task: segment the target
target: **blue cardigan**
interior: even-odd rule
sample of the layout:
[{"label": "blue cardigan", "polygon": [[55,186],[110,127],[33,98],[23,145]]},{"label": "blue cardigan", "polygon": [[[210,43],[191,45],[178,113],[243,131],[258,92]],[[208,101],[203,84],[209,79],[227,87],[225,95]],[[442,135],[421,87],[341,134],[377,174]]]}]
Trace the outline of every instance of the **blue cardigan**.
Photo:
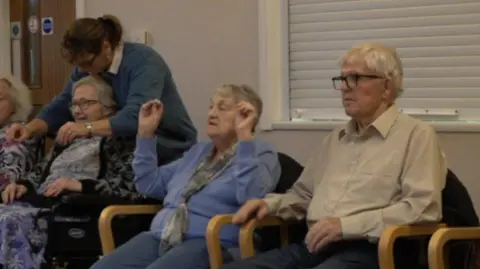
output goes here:
[{"label": "blue cardigan", "polygon": [[[219,214],[233,214],[250,198],[261,198],[268,193],[273,191],[279,179],[281,170],[277,154],[267,142],[255,141],[243,141],[238,143],[232,163],[219,174],[202,190],[191,198],[187,205],[189,213],[189,224],[185,238],[196,238],[205,236],[207,225],[210,219]],[[213,151],[213,145],[210,141],[196,144],[181,158],[169,164],[158,167],[155,148],[155,140],[151,138],[137,138],[137,146],[132,164],[135,176],[134,180],[137,190],[142,194],[152,198],[163,199],[163,208],[155,217],[151,225],[151,231],[159,238],[167,218],[179,204],[180,197],[185,186],[199,163]],[[221,230],[220,238],[227,247],[238,246],[238,225],[229,225]]]},{"label": "blue cardigan", "polygon": [[[157,131],[158,147],[160,155],[164,160],[171,160],[181,156],[187,150],[196,143],[197,133],[182,101],[168,65],[158,53],[148,45],[124,42],[123,55],[117,74],[103,72],[99,75],[113,87],[115,100],[119,109],[116,115],[110,118],[110,123],[114,136],[135,136],[137,132],[139,110],[142,104],[152,99],[160,99],[164,105],[164,115]],[[55,97],[52,102],[44,107],[37,117],[47,122],[49,133],[55,133],[65,122],[73,120],[69,108],[71,98],[72,84],[89,74],[82,73],[75,67],[72,72],[70,80],[66,85],[61,94]]]}]

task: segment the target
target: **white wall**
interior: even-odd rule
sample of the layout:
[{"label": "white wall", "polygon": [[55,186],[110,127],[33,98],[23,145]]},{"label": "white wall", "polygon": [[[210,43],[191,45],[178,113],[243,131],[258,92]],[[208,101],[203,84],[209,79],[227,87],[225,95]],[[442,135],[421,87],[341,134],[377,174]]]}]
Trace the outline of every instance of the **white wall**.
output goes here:
[{"label": "white wall", "polygon": [[223,83],[246,83],[256,87],[258,83],[258,60],[257,37],[256,0],[203,0],[199,1],[189,0],[173,0],[169,1],[147,0],[136,1],[126,0],[115,0],[115,4],[110,0],[86,0],[86,17],[98,17],[106,13],[114,14],[120,19],[128,35],[135,31],[145,29],[149,31],[153,47],[164,57],[172,70],[176,82],[185,103],[198,130],[200,137],[204,137],[204,124],[211,94],[216,86]]}]

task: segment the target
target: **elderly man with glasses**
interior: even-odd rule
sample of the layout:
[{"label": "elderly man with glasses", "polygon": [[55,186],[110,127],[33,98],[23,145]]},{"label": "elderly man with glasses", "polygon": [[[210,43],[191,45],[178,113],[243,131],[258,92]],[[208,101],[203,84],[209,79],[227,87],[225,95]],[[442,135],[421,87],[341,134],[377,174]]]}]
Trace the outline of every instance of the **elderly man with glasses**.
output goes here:
[{"label": "elderly man with glasses", "polygon": [[444,187],[447,169],[443,154],[434,129],[426,123],[399,112],[394,100],[402,93],[403,73],[402,64],[394,49],[375,43],[366,43],[352,48],[342,58],[340,76],[333,78],[334,87],[342,93],[342,101],[346,114],[352,119],[342,128],[336,129],[329,134],[310,158],[302,175],[289,191],[284,194],[270,194],[264,199],[254,199],[247,202],[235,215],[234,222],[243,223],[250,217],[262,218],[269,214],[285,219],[306,220],[309,230],[302,244],[294,244],[284,248],[270,251],[250,258],[225,265],[222,269],[249,269],[253,268],[272,269],[308,268],[323,269],[367,269],[378,268],[377,241],[387,225],[401,225],[439,221],[442,217],[441,191]]}]

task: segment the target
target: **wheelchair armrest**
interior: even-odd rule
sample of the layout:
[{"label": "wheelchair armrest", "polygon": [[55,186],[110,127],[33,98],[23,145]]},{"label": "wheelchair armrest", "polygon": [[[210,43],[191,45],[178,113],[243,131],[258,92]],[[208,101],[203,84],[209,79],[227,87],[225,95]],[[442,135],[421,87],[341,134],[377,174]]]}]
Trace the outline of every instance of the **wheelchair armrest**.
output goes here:
[{"label": "wheelchair armrest", "polygon": [[106,206],[114,204],[129,204],[132,202],[125,199],[117,197],[111,196],[104,196],[96,194],[90,194],[73,193],[62,196],[61,204],[65,204],[79,206]]},{"label": "wheelchair armrest", "polygon": [[149,198],[128,199],[115,196],[111,196],[95,194],[90,194],[72,193],[63,196],[61,200],[61,204],[69,205],[74,206],[90,206],[99,207],[103,208],[112,205],[124,205],[147,204],[162,204],[161,201]]}]

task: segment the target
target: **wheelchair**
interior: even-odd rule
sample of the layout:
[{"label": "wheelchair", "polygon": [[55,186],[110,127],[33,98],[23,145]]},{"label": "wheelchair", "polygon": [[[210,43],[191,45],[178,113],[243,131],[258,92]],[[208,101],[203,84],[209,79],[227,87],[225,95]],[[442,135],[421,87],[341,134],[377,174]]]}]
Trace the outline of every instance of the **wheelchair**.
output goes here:
[{"label": "wheelchair", "polygon": [[[25,196],[21,200],[41,209],[37,217],[46,220],[48,225],[46,249],[44,255],[44,262],[40,268],[45,269],[83,269],[88,268],[102,256],[102,251],[98,227],[98,220],[103,209],[111,205],[161,204],[161,201],[147,198],[127,199],[96,194],[90,195],[78,193],[69,193],[56,198],[48,198],[34,194]],[[115,231],[115,243],[119,245],[124,243],[142,231],[148,230],[153,216],[149,215],[143,216],[131,216],[119,217],[113,220],[112,225]],[[46,136],[36,139],[35,159],[39,160],[45,156]]]},{"label": "wheelchair", "polygon": [[[41,268],[44,269],[83,269],[88,268],[101,257],[102,252],[98,228],[98,220],[101,213],[104,208],[110,205],[130,205],[160,203],[160,201],[144,198],[130,200],[113,197],[97,195],[90,195],[71,193],[56,199],[47,198],[39,196],[35,198],[26,198],[24,201],[28,202],[42,209],[37,217],[46,220],[48,224],[48,236],[46,248],[44,256],[45,262]],[[147,216],[120,217],[114,220],[112,224],[115,231],[115,240],[116,244],[122,244],[140,232],[148,229],[153,216],[149,215]]]}]

